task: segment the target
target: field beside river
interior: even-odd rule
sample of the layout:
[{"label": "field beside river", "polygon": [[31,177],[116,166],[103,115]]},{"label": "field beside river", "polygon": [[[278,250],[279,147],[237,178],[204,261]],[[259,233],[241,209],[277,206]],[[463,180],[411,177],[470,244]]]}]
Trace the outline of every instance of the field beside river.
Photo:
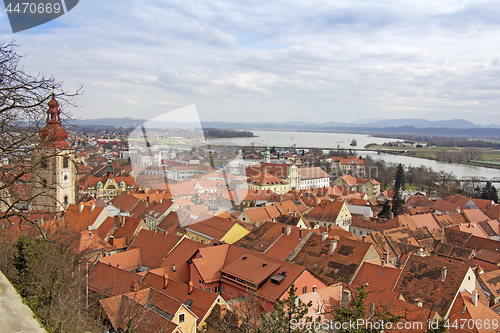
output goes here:
[{"label": "field beside river", "polygon": [[396,153],[407,156],[446,162],[452,162],[464,164],[471,163],[477,163],[489,167],[500,167],[500,150],[496,150],[488,148],[458,147],[428,147],[424,146],[419,148],[415,147],[391,147],[380,145],[369,146],[369,149],[378,150],[390,153]]}]

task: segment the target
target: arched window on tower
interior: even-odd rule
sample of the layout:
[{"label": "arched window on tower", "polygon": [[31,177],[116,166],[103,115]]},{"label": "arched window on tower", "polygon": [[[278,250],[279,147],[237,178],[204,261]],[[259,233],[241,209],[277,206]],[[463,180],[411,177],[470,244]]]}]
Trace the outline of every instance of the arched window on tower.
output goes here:
[{"label": "arched window on tower", "polygon": [[63,168],[68,168],[69,166],[69,159],[68,157],[64,157],[63,160]]},{"label": "arched window on tower", "polygon": [[47,182],[44,178],[42,181],[42,186],[43,188],[47,188]]},{"label": "arched window on tower", "polygon": [[68,203],[68,197],[66,194],[63,199],[65,205],[69,204]]}]

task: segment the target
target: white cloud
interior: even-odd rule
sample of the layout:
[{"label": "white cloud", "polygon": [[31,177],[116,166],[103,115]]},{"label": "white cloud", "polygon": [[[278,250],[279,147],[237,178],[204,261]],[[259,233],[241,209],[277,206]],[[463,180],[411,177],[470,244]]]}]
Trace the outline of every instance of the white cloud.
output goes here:
[{"label": "white cloud", "polygon": [[376,113],[385,118],[401,118],[415,112],[430,119],[442,119],[442,114],[477,122],[483,113],[487,122],[500,123],[500,114],[494,112],[500,103],[498,53],[500,41],[499,7],[493,2],[443,1],[376,1],[255,1],[251,5],[219,0],[191,2],[179,1],[154,1],[145,3],[129,0],[117,2],[86,0],[48,27],[41,26],[13,36],[9,33],[6,15],[0,15],[0,24],[4,39],[15,38],[22,46],[20,52],[26,54],[23,64],[32,71],[53,74],[73,90],[84,83],[85,93],[78,102],[85,106],[72,112],[83,118],[128,116],[138,118],[150,118],[172,108],[195,103],[203,120],[246,121],[262,120],[351,121],[361,118],[373,118]]}]

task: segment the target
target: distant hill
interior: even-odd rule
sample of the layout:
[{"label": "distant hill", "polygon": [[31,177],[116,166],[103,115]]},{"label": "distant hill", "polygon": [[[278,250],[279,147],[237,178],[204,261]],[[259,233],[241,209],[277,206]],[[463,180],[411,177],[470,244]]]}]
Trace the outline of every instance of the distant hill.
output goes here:
[{"label": "distant hill", "polygon": [[[478,125],[466,120],[458,119],[434,121],[413,118],[407,119],[385,119],[375,118],[370,120],[359,120],[351,123],[339,122],[327,122],[319,124],[310,122],[305,122],[293,121],[280,123],[276,122],[257,123],[249,122],[202,122],[203,128],[212,128],[242,130],[291,130],[314,131],[330,131],[360,133],[401,133],[430,134],[442,136],[453,136],[462,137],[467,136],[475,138],[500,138],[499,125],[494,124],[485,126],[483,125]],[[92,126],[97,127],[101,126],[106,127],[112,126],[117,127],[136,127],[146,122],[146,127],[192,127],[197,125],[191,122],[179,123],[164,122],[158,121],[153,122],[141,119],[133,119],[129,117],[122,118],[110,118],[79,120],[73,121],[72,124],[78,126]]]},{"label": "distant hill", "polygon": [[79,126],[101,126],[106,127],[104,126],[123,127],[136,127],[147,121],[142,119],[135,119],[128,117],[121,118],[107,118],[91,119],[75,120],[71,122],[72,125]]}]

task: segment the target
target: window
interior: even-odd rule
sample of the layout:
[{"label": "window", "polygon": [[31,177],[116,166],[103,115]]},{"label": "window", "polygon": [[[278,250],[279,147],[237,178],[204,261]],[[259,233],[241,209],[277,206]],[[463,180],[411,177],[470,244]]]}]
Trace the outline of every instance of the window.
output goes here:
[{"label": "window", "polygon": [[45,188],[47,187],[47,182],[44,178],[42,181],[42,187]]},{"label": "window", "polygon": [[68,157],[64,157],[63,160],[63,168],[68,168],[69,164],[69,159]]},{"label": "window", "polygon": [[223,284],[221,287],[221,293],[224,294],[225,294],[225,287]]},{"label": "window", "polygon": [[307,286],[304,286],[302,289],[302,294],[308,293],[307,292]]},{"label": "window", "polygon": [[199,280],[199,285],[203,285],[203,280]]},{"label": "window", "polygon": [[233,290],[234,289],[230,288],[230,297],[232,298],[234,294],[233,295]]},{"label": "window", "polygon": [[214,291],[216,293],[220,293],[220,286],[215,286]]},{"label": "window", "polygon": [[64,199],[64,204],[68,204],[68,197],[69,196],[65,195],[63,201]]},{"label": "window", "polygon": [[185,321],[185,314],[183,313],[181,314],[179,314],[179,323],[184,323]]},{"label": "window", "polygon": [[206,288],[206,291],[211,292],[211,287],[207,287],[209,288]]}]

